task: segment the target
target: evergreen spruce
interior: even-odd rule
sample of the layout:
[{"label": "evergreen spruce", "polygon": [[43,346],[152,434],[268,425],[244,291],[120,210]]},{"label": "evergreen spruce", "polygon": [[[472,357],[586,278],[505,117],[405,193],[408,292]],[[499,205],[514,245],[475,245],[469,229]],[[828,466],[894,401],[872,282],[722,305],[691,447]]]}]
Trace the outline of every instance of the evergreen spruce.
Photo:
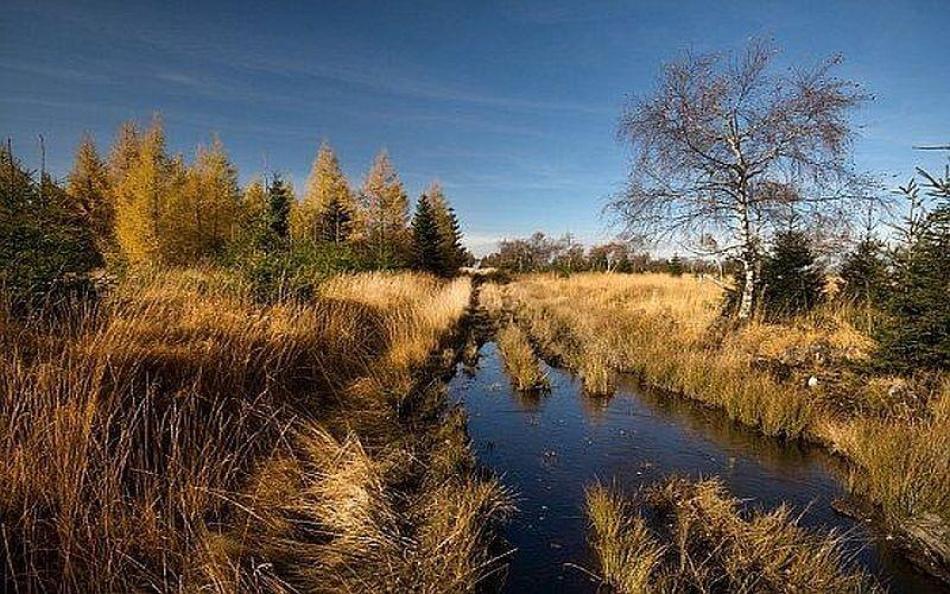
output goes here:
[{"label": "evergreen spruce", "polygon": [[0,290],[13,308],[26,309],[41,306],[70,292],[88,287],[88,273],[103,262],[96,245],[94,233],[88,217],[78,209],[74,200],[47,175],[38,182],[30,171],[25,170],[7,147],[0,147]]},{"label": "evergreen spruce", "polygon": [[319,226],[321,231],[321,240],[339,245],[347,241],[350,235],[352,226],[352,214],[347,207],[338,197],[334,196],[325,207],[321,215],[322,222]]},{"label": "evergreen spruce", "polygon": [[292,194],[289,188],[283,180],[279,173],[274,173],[267,191],[268,219],[270,230],[277,245],[282,246],[286,244],[289,238],[289,220],[292,201]]},{"label": "evergreen spruce", "polygon": [[879,360],[885,367],[898,371],[908,372],[921,368],[940,370],[950,368],[950,272],[950,170],[944,178],[935,178],[921,172],[930,182],[929,195],[943,200],[934,210],[915,221],[908,221],[916,225],[914,230],[904,229],[908,242],[896,252],[894,260],[894,288],[887,301],[885,322],[877,333],[880,344]]},{"label": "evergreen spruce", "polygon": [[854,250],[846,255],[841,265],[840,274],[844,284],[842,290],[843,296],[857,303],[873,306],[880,305],[887,291],[888,272],[884,254],[884,245],[878,240],[869,234],[855,246]]},{"label": "evergreen spruce", "polygon": [[450,204],[439,181],[432,181],[424,193],[427,197],[442,240],[443,259],[448,274],[453,274],[470,260],[471,256],[461,244],[462,235],[456,213]]},{"label": "evergreen spruce", "polygon": [[413,265],[417,269],[427,271],[435,274],[444,275],[446,271],[446,264],[443,258],[443,243],[431,205],[427,196],[423,194],[418,201],[415,214],[412,221]]},{"label": "evergreen spruce", "polygon": [[456,214],[453,208],[449,207],[446,212],[446,223],[440,226],[440,240],[443,261],[445,264],[446,273],[450,275],[456,273],[458,269],[466,264],[468,259],[468,252],[461,243],[462,235],[459,222]]},{"label": "evergreen spruce", "polygon": [[671,275],[677,277],[682,276],[684,269],[683,263],[681,258],[675,253],[671,259],[670,259],[668,268]]},{"label": "evergreen spruce", "polygon": [[789,315],[810,310],[820,302],[823,293],[824,279],[823,271],[816,260],[809,240],[805,233],[794,229],[778,232],[775,237],[772,252],[767,256],[762,270],[763,292],[762,304],[766,315],[774,316]]}]

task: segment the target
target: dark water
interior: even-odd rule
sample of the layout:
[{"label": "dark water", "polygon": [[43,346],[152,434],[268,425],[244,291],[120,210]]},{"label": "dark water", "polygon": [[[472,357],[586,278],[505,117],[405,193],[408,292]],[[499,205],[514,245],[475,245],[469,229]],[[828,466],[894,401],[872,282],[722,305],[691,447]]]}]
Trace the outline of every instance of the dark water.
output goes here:
[{"label": "dark water", "polygon": [[511,389],[494,343],[484,344],[476,374],[459,373],[450,385],[451,394],[463,403],[469,414],[469,430],[481,462],[502,476],[503,482],[517,490],[519,511],[505,535],[513,548],[505,590],[512,593],[595,592],[597,586],[574,564],[593,569],[595,565],[586,546],[587,524],[583,514],[584,486],[596,479],[619,484],[630,491],[671,474],[722,477],[733,495],[747,500],[750,506],[774,507],[786,501],[803,514],[802,525],[835,528],[849,535],[855,561],[879,576],[892,593],[943,593],[942,586],[917,572],[890,547],[885,535],[832,511],[830,501],[845,494],[839,479],[843,475],[835,460],[821,451],[762,436],[738,426],[716,411],[705,410],[683,399],[660,397],[632,383],[623,384],[613,399],[591,398],[582,393],[579,381],[563,371],[547,368],[553,389],[549,395],[537,397],[524,396]]}]

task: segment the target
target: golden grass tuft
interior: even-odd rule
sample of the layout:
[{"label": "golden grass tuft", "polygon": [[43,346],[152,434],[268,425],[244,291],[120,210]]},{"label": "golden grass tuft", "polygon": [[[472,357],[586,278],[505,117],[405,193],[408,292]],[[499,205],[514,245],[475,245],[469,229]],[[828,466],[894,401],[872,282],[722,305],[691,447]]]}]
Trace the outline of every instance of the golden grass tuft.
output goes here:
[{"label": "golden grass tuft", "polygon": [[637,594],[649,592],[653,587],[654,575],[665,551],[664,547],[657,543],[648,531],[645,521],[637,513],[633,506],[618,490],[596,484],[586,489],[586,509],[591,528],[590,544],[599,561],[601,579],[617,592],[624,594]]},{"label": "golden grass tuft", "polygon": [[485,310],[490,316],[495,317],[499,316],[504,309],[503,292],[501,286],[496,283],[488,282],[481,285],[479,289],[478,298],[479,306]]},{"label": "golden grass tuft", "polygon": [[642,491],[631,501],[615,490],[596,485],[587,489],[587,512],[592,526],[591,545],[599,561],[601,578],[616,591],[625,594],[680,591],[753,593],[758,592],[819,592],[838,593],[875,592],[880,590],[868,576],[849,567],[842,538],[834,533],[819,532],[800,527],[790,509],[784,506],[770,512],[761,511],[745,512],[718,480],[691,481],[672,479]]},{"label": "golden grass tuft", "polygon": [[509,377],[517,390],[524,391],[534,391],[545,390],[549,388],[548,378],[542,369],[540,363],[524,333],[513,323],[509,323],[497,332],[497,344],[502,356]]}]

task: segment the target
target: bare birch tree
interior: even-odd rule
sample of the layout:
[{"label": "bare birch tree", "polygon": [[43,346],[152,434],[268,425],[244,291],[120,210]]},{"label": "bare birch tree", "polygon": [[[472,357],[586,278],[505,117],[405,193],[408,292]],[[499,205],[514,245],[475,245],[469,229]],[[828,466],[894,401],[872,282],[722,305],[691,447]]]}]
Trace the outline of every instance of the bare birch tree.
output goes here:
[{"label": "bare birch tree", "polygon": [[717,234],[721,251],[734,255],[742,262],[741,296],[738,317],[750,317],[757,288],[761,241],[776,213],[807,207],[819,213],[850,196],[842,191],[851,177],[848,162],[853,131],[849,116],[868,96],[855,83],[834,77],[833,70],[841,61],[836,56],[811,68],[780,71],[774,64],[776,51],[768,42],[752,41],[741,53],[702,55],[690,53],[664,67],[653,95],[633,99],[622,116],[617,134],[632,147],[632,167],[625,191],[610,205],[631,233],[652,233],[658,236]]}]

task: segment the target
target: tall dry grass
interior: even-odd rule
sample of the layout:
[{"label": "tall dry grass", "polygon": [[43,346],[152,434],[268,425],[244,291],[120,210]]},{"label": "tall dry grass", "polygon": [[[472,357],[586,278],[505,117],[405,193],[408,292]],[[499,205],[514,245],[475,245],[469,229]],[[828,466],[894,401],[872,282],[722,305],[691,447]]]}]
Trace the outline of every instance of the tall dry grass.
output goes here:
[{"label": "tall dry grass", "polygon": [[332,280],[313,303],[290,302],[261,307],[242,283],[220,270],[154,272],[124,280],[101,304],[81,304],[52,318],[17,320],[4,313],[0,319],[0,531],[7,590],[40,592],[199,591],[235,592],[436,590],[446,583],[463,592],[495,568],[485,548],[492,524],[508,510],[508,496],[497,482],[474,475],[463,426],[454,423],[454,462],[447,464],[436,445],[446,443],[444,397],[416,376],[460,321],[471,295],[468,280],[445,283],[423,275],[363,275]]},{"label": "tall dry grass", "polygon": [[517,318],[548,355],[577,371],[589,393],[610,393],[614,388],[613,371],[637,373],[661,388],[686,394],[703,402],[723,408],[734,418],[744,423],[759,427],[767,434],[797,436],[807,427],[813,413],[809,397],[799,389],[790,389],[763,373],[757,373],[752,366],[753,361],[740,351],[741,339],[731,345],[707,343],[707,330],[716,318],[720,288],[710,283],[700,283],[691,278],[660,274],[632,275],[582,274],[563,279],[546,276],[528,277],[505,287],[515,305]]},{"label": "tall dry grass", "polygon": [[690,481],[672,479],[648,488],[630,500],[614,489],[595,484],[587,489],[587,512],[591,527],[591,545],[598,559],[601,579],[615,591],[624,594],[643,594],[653,592],[721,592],[740,593],[777,592],[815,592],[848,594],[880,591],[868,576],[851,568],[840,535],[803,529],[789,508],[783,506],[771,511],[743,511],[738,500],[730,496],[718,480]]},{"label": "tall dry grass", "polygon": [[563,280],[549,275],[528,275],[506,286],[497,301],[504,303],[546,356],[576,370],[590,391],[610,390],[610,371],[635,373],[652,385],[724,410],[731,418],[771,435],[809,438],[845,455],[854,465],[853,487],[881,509],[890,521],[912,541],[924,543],[934,564],[950,567],[950,391],[947,380],[916,381],[867,377],[860,369],[875,345],[849,322],[855,317],[846,306],[831,305],[783,323],[753,322],[741,327],[724,327],[718,313],[722,290],[714,284],[693,278],[654,274],[633,275],[579,274]]},{"label": "tall dry grass", "polygon": [[508,323],[498,330],[497,337],[497,344],[500,351],[509,377],[517,390],[522,391],[542,391],[549,388],[548,379],[526,336],[516,324]]}]

